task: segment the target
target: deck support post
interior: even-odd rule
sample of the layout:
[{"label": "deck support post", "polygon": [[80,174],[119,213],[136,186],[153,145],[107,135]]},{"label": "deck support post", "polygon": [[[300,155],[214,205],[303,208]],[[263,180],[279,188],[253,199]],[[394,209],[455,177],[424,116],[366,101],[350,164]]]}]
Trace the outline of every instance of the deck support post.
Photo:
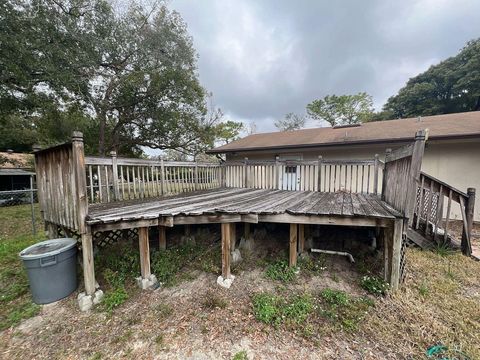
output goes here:
[{"label": "deck support post", "polygon": [[250,238],[251,232],[251,228],[250,223],[244,223],[244,239],[246,240]]},{"label": "deck support post", "polygon": [[299,224],[298,227],[298,253],[301,254],[305,251],[305,224]]},{"label": "deck support post", "polygon": [[85,291],[87,295],[93,295],[95,292],[95,283],[94,264],[93,245],[93,241],[91,233],[89,229],[88,232],[81,235],[82,249],[83,270],[84,276],[84,281]]},{"label": "deck support post", "polygon": [[289,248],[289,266],[294,268],[297,264],[297,252],[298,230],[298,225],[291,222],[290,227]]},{"label": "deck support post", "polygon": [[141,272],[141,277],[137,277],[137,283],[142,289],[146,289],[154,287],[158,283],[155,275],[151,274],[150,261],[149,238],[149,227],[138,227],[139,243],[140,262]]},{"label": "deck support post", "polygon": [[236,241],[236,224],[234,223],[230,223],[230,251],[233,253],[235,251]]},{"label": "deck support post", "polygon": [[222,223],[221,226],[222,250],[222,275],[217,278],[217,284],[223,287],[228,288],[230,287],[235,277],[231,274],[230,263],[231,251],[231,247],[232,223]]},{"label": "deck support post", "polygon": [[166,250],[166,227],[161,225],[158,226],[158,230],[159,236],[158,234],[159,246],[159,250]]},{"label": "deck support post", "polygon": [[389,283],[392,290],[397,290],[400,283],[400,277],[401,251],[402,247],[403,225],[403,219],[396,219],[392,221],[392,225],[384,230],[385,254],[385,280]]}]

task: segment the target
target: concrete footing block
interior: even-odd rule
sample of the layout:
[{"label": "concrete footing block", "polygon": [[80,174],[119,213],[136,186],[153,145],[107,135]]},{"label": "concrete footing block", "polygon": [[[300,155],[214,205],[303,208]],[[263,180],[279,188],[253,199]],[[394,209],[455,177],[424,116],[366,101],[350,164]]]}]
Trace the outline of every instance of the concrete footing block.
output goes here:
[{"label": "concrete footing block", "polygon": [[254,247],[254,241],[252,237],[246,238],[243,237],[240,239],[239,248],[240,249],[248,251],[252,251]]},{"label": "concrete footing block", "polygon": [[152,274],[147,278],[142,278],[141,276],[136,278],[137,284],[142,290],[151,289],[156,288],[158,284],[158,281],[155,275],[153,274]]},{"label": "concrete footing block", "polygon": [[220,275],[217,279],[217,284],[225,288],[229,289],[231,286],[233,282],[235,277],[234,275],[229,275],[231,276],[225,279],[224,277]]},{"label": "concrete footing block", "polygon": [[232,264],[236,264],[242,261],[242,258],[241,253],[239,249],[234,249],[236,250],[231,251],[231,260]]},{"label": "concrete footing block", "polygon": [[93,295],[88,295],[84,292],[79,293],[77,297],[78,304],[81,311],[87,311],[93,308],[93,306],[99,304],[102,300],[104,296],[103,290],[97,289]]}]

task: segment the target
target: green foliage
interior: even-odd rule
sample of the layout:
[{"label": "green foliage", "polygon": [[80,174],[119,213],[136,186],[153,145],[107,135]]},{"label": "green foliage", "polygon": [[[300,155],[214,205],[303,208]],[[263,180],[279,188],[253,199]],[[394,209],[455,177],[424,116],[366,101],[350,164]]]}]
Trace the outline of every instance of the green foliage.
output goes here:
[{"label": "green foliage", "polygon": [[305,125],[305,116],[300,115],[292,113],[287,113],[283,119],[275,120],[274,124],[277,129],[281,131],[288,131],[297,130],[303,128]]},{"label": "green foliage", "polygon": [[480,71],[480,39],[470,41],[456,56],[449,58],[431,67],[426,71],[410,79],[404,87],[400,89],[397,95],[391,97],[384,106],[384,110],[389,112],[396,118],[434,115],[476,110],[480,110]]},{"label": "green foliage", "polygon": [[296,278],[296,273],[297,267],[289,267],[288,261],[284,260],[278,260],[269,264],[265,271],[265,276],[270,279],[275,280],[279,280],[283,282],[290,282]]},{"label": "green foliage", "polygon": [[107,312],[111,312],[116,308],[123,304],[128,298],[128,294],[124,287],[122,286],[121,286],[106,292],[104,297],[102,301],[102,305]]},{"label": "green foliage", "polygon": [[239,138],[240,134],[245,128],[244,124],[240,122],[236,122],[231,120],[227,120],[229,121],[222,122],[217,125],[215,130],[217,134],[216,136],[219,141],[225,144],[227,144]]},{"label": "green foliage", "polygon": [[307,273],[313,275],[319,275],[326,270],[326,257],[321,254],[317,257],[312,256],[300,257],[298,261],[298,265],[302,272]]},{"label": "green foliage", "polygon": [[252,298],[253,309],[255,317],[260,321],[269,324],[277,326],[283,323],[292,324],[299,324],[305,321],[312,312],[314,308],[314,299],[308,294],[296,295],[289,297],[278,296],[268,292],[256,293]]},{"label": "green foliage", "polygon": [[156,251],[151,254],[151,265],[152,273],[154,273],[159,281],[166,286],[171,286],[175,284],[177,280],[176,275],[186,263],[190,262],[200,254],[202,247],[198,245],[187,244],[179,247],[170,248],[164,251]]},{"label": "green foliage", "polygon": [[244,350],[238,352],[233,356],[232,360],[248,360],[247,352]]},{"label": "green foliage", "polygon": [[321,291],[320,295],[321,303],[319,307],[319,314],[332,322],[334,326],[338,326],[342,329],[349,331],[353,331],[357,329],[359,323],[364,317],[369,308],[374,305],[373,301],[367,298],[354,298],[342,291],[327,288]]},{"label": "green foliage", "polygon": [[361,287],[367,291],[371,294],[378,296],[385,295],[389,289],[389,284],[384,281],[383,278],[376,276],[368,275],[366,275],[362,277],[361,282]]},{"label": "green foliage", "polygon": [[354,124],[369,120],[373,113],[373,104],[372,97],[364,92],[352,95],[340,95],[342,96],[332,95],[326,96],[322,99],[316,99],[307,105],[307,114],[314,119],[328,122],[332,126]]},{"label": "green foliage", "polygon": [[437,244],[437,246],[433,248],[433,251],[437,254],[443,257],[450,256],[448,255],[452,255],[455,253],[449,245],[445,243],[439,243],[441,244]]}]

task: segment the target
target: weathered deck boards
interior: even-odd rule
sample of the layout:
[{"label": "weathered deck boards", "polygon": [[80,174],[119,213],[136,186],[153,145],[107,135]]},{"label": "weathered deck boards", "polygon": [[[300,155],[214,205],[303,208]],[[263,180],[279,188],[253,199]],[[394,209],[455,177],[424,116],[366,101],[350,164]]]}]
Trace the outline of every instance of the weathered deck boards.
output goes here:
[{"label": "weathered deck boards", "polygon": [[298,191],[234,188],[222,188],[207,191],[186,193],[182,195],[135,201],[116,202],[90,206],[88,211],[87,224],[92,225],[163,218],[161,217],[190,216],[232,214],[245,215],[271,215],[284,214],[295,215],[350,217],[393,219],[401,217],[401,215],[377,196],[372,194],[358,194],[345,192],[327,193],[307,191]]}]

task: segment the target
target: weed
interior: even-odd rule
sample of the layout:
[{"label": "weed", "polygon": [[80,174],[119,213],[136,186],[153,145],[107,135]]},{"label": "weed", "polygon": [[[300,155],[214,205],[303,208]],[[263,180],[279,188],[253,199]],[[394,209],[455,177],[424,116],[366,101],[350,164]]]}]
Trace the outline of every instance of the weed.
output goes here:
[{"label": "weed", "polygon": [[371,294],[378,296],[386,294],[389,288],[389,284],[387,283],[381,278],[377,276],[366,275],[362,277],[361,283],[361,287]]},{"label": "weed", "polygon": [[265,272],[265,276],[270,279],[275,280],[279,280],[285,282],[289,282],[296,278],[296,272],[297,268],[289,266],[288,262],[285,260],[278,260],[268,265]]},{"label": "weed", "polygon": [[163,346],[164,344],[164,338],[163,334],[160,334],[155,337],[155,343],[159,346]]},{"label": "weed", "polygon": [[323,290],[320,294],[322,304],[319,308],[319,314],[333,322],[337,326],[347,331],[353,331],[357,329],[359,323],[363,318],[367,312],[368,309],[375,304],[370,298],[353,298],[343,291],[328,289],[329,288]]},{"label": "weed", "polygon": [[273,324],[279,322],[279,310],[277,305],[278,299],[275,295],[268,293],[259,293],[254,295],[252,300],[253,304],[254,312],[255,316],[258,320],[267,324]]},{"label": "weed", "polygon": [[98,360],[102,359],[103,355],[102,357],[102,353],[98,352],[96,352],[91,358],[90,356],[90,360]]},{"label": "weed", "polygon": [[264,292],[262,293],[255,294],[252,299],[255,317],[260,321],[269,324],[277,326],[282,323],[293,324],[302,324],[312,312],[314,308],[314,301],[310,294],[297,295],[287,298]]},{"label": "weed", "polygon": [[429,291],[429,289],[426,283],[427,282],[422,282],[418,288],[419,292],[421,296],[425,296],[428,295]]},{"label": "weed", "polygon": [[451,268],[451,262],[449,260],[448,264],[448,267],[446,271],[445,272],[445,273],[447,277],[448,278],[452,280],[455,280],[455,275]]},{"label": "weed", "polygon": [[451,248],[447,243],[439,243],[441,244],[437,244],[437,245],[433,250],[435,253],[442,257],[445,257],[453,254],[454,252]]},{"label": "weed", "polygon": [[327,288],[323,290],[322,290],[320,294],[323,300],[325,300],[329,305],[336,306],[343,306],[347,305],[349,301],[349,297],[345,292],[337,290]]},{"label": "weed", "polygon": [[128,295],[124,287],[120,287],[110,291],[106,292],[106,293],[103,299],[103,307],[106,311],[110,313],[111,312],[122,304],[128,299]]},{"label": "weed", "polygon": [[214,293],[215,292],[208,291],[202,303],[203,307],[206,309],[210,309],[210,310],[218,308],[223,309],[227,306],[227,301],[223,298]]},{"label": "weed", "polygon": [[8,314],[5,320],[0,321],[0,329],[4,329],[10,326],[18,324],[21,320],[30,318],[36,315],[40,310],[40,306],[35,304],[31,302],[23,302],[19,305],[16,305]]},{"label": "weed", "polygon": [[233,356],[232,360],[248,360],[247,352],[244,350],[238,352]]},{"label": "weed", "polygon": [[313,258],[309,256],[301,257],[298,262],[299,267],[303,272],[308,273],[312,275],[319,275],[324,271],[326,270],[326,259],[324,255],[322,254],[316,258]]},{"label": "weed", "polygon": [[157,319],[160,320],[166,319],[168,317],[172,314],[173,314],[173,309],[170,305],[162,303],[160,303],[155,307],[155,311],[157,315]]}]

